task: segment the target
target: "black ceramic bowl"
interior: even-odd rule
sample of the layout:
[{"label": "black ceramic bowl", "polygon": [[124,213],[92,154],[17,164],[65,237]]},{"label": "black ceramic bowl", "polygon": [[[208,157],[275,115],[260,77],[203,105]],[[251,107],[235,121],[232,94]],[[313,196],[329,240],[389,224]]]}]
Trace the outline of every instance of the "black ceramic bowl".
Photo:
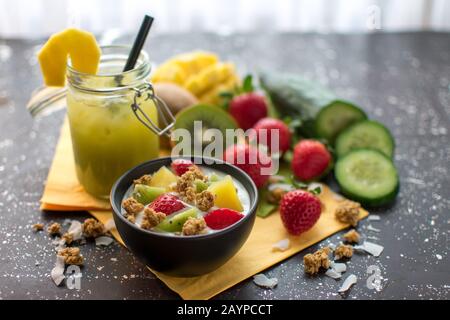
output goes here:
[{"label": "black ceramic bowl", "polygon": [[145,174],[150,174],[155,172],[163,166],[171,167],[172,158],[168,157],[154,160],[144,163],[132,169],[119,178],[111,190],[111,202],[115,223],[118,231],[126,245],[137,257],[153,270],[175,277],[192,277],[208,273],[218,268],[234,256],[246,241],[254,224],[258,199],[258,194],[256,186],[248,175],[237,167],[215,159],[187,157],[193,161],[232,176],[245,187],[250,197],[250,209],[243,219],[226,229],[210,234],[187,237],[168,235],[145,230],[131,223],[121,213],[121,203],[127,191],[135,180]]}]

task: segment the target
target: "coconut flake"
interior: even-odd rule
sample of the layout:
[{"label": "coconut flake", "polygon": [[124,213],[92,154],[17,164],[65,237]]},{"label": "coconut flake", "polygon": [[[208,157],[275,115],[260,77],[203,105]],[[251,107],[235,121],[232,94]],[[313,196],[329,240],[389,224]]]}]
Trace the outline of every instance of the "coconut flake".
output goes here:
[{"label": "coconut flake", "polygon": [[335,271],[339,273],[343,273],[346,272],[347,268],[345,263],[338,263],[332,262],[331,264],[331,268]]},{"label": "coconut flake", "polygon": [[352,285],[356,284],[357,280],[357,279],[356,275],[352,274],[345,279],[342,285],[338,291],[340,293],[344,293],[349,290]]},{"label": "coconut flake", "polygon": [[73,241],[81,240],[83,232],[82,229],[82,225],[79,221],[75,220],[73,220],[70,227],[69,228],[68,233],[72,235],[73,237]]},{"label": "coconut flake", "polygon": [[278,279],[276,278],[268,278],[266,275],[262,274],[258,274],[253,277],[253,281],[256,285],[264,288],[273,289],[278,283]]},{"label": "coconut flake", "polygon": [[372,214],[368,216],[368,220],[371,221],[380,221],[381,219],[382,218],[378,215],[376,215]]},{"label": "coconut flake", "polygon": [[105,246],[105,247],[110,245],[114,240],[110,237],[104,236],[100,236],[95,239],[96,246]]},{"label": "coconut flake", "polygon": [[281,252],[288,250],[290,247],[290,240],[288,239],[284,239],[274,244],[272,247],[274,251],[283,251]]},{"label": "coconut flake", "polygon": [[325,275],[334,279],[340,279],[342,276],[342,274],[333,269],[328,269],[325,273]]},{"label": "coconut flake", "polygon": [[66,248],[66,243],[65,239],[62,239],[58,240],[58,241],[57,245],[55,249],[57,252],[65,248]]},{"label": "coconut flake", "polygon": [[372,225],[368,225],[367,228],[368,231],[378,232],[377,233],[381,232],[381,230],[373,227]]},{"label": "coconut flake", "polygon": [[271,191],[275,190],[276,189],[281,189],[288,192],[291,191],[293,191],[295,189],[291,184],[283,183],[273,183],[268,186],[268,190]]},{"label": "coconut flake", "polygon": [[274,175],[270,177],[270,181],[274,183],[282,182],[286,181],[286,178],[284,176],[280,175]]},{"label": "coconut flake", "polygon": [[115,222],[114,219],[110,218],[112,219],[110,219],[104,224],[106,232],[110,231],[111,230],[116,228]]},{"label": "coconut flake", "polygon": [[342,273],[346,271],[347,268],[345,263],[339,263],[331,262],[330,269],[327,270],[325,274],[325,275],[330,277],[334,279],[339,279],[342,277]]},{"label": "coconut flake", "polygon": [[380,255],[384,249],[384,247],[382,246],[371,242],[365,241],[362,245],[354,246],[354,249],[357,250],[361,250],[366,252],[376,257],[380,256]]},{"label": "coconut flake", "polygon": [[65,278],[64,273],[65,268],[65,264],[64,257],[60,256],[57,256],[55,267],[52,269],[51,274],[52,279],[57,286],[59,286]]}]

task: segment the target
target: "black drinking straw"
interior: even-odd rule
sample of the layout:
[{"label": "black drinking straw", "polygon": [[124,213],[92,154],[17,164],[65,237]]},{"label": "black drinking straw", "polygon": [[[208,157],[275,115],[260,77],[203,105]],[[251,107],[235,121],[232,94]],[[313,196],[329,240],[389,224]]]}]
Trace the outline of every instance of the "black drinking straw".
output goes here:
[{"label": "black drinking straw", "polygon": [[146,14],[142,23],[138,34],[133,45],[132,50],[131,50],[126,64],[123,71],[124,72],[132,70],[135,66],[139,56],[142,50],[154,20],[154,18]]}]

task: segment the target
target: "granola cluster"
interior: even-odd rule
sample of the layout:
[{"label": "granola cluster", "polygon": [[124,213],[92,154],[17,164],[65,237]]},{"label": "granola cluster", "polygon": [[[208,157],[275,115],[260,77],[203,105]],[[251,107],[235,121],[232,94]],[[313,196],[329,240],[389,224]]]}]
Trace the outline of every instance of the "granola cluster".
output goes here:
[{"label": "granola cluster", "polygon": [[358,243],[360,240],[360,235],[354,228],[343,235],[344,240],[349,243]]},{"label": "granola cluster", "polygon": [[194,183],[195,180],[198,180],[206,182],[208,181],[208,177],[203,174],[200,169],[196,166],[191,166],[188,171],[178,178],[177,183],[175,187],[175,191],[179,193],[180,195],[185,196],[187,191],[191,190],[195,192]]},{"label": "granola cluster", "polygon": [[141,228],[148,230],[149,230],[155,227],[163,221],[166,217],[165,213],[158,212],[148,207],[146,209],[145,207],[143,219],[141,224]]},{"label": "granola cluster", "polygon": [[331,249],[329,247],[325,247],[321,249],[320,249],[314,253],[305,255],[303,259],[305,272],[311,275],[317,274],[321,268],[327,269],[331,266],[331,262],[329,258],[329,254],[331,253]]},{"label": "granola cluster", "polygon": [[134,185],[140,184],[145,185],[150,185],[152,178],[152,176],[150,175],[145,175],[143,176],[138,179],[134,180]]},{"label": "granola cluster", "polygon": [[202,211],[207,211],[214,206],[214,195],[210,192],[206,190],[197,193],[197,189],[193,183],[197,181],[204,182],[208,182],[208,177],[203,174],[197,166],[191,166],[188,171],[178,178],[174,191],[179,193],[183,198],[185,202],[195,205]]},{"label": "granola cluster", "polygon": [[349,245],[341,244],[334,250],[334,255],[337,260],[344,258],[351,258],[353,254],[353,247]]},{"label": "granola cluster", "polygon": [[188,236],[197,235],[202,233],[206,227],[205,219],[201,218],[194,218],[190,217],[185,223],[183,226],[182,230],[182,234],[186,236]]},{"label": "granola cluster", "polygon": [[185,191],[184,199],[187,203],[194,204],[196,199],[196,191],[194,187],[188,187]]},{"label": "granola cluster", "polygon": [[53,223],[47,228],[47,232],[51,235],[53,236],[56,235],[60,235],[61,233],[61,225],[58,223]]},{"label": "granola cluster", "polygon": [[196,194],[196,204],[198,208],[202,211],[207,211],[211,209],[214,205],[215,196],[209,191],[204,190],[200,193]]},{"label": "granola cluster", "polygon": [[84,259],[80,252],[80,249],[76,247],[71,247],[69,248],[65,248],[61,250],[58,251],[58,256],[62,256],[64,258],[65,264],[70,265],[82,265],[84,261]]},{"label": "granola cluster", "polygon": [[96,238],[104,234],[105,234],[105,227],[103,223],[92,218],[85,220],[82,227],[83,231],[83,234],[88,238]]},{"label": "granola cluster", "polygon": [[122,206],[126,212],[125,216],[130,222],[134,223],[136,215],[144,209],[144,205],[140,203],[136,200],[134,198],[130,197],[122,202]]},{"label": "granola cluster", "polygon": [[40,223],[36,223],[38,224],[34,224],[32,227],[32,229],[36,232],[43,231],[44,229],[44,224]]},{"label": "granola cluster", "polygon": [[67,232],[60,238],[65,241],[63,242],[68,245],[72,244],[73,240],[73,234],[68,232]]},{"label": "granola cluster", "polygon": [[352,225],[353,227],[357,226],[358,222],[359,215],[361,207],[362,206],[358,203],[350,200],[343,200],[336,209],[335,214],[337,220],[343,223]]}]

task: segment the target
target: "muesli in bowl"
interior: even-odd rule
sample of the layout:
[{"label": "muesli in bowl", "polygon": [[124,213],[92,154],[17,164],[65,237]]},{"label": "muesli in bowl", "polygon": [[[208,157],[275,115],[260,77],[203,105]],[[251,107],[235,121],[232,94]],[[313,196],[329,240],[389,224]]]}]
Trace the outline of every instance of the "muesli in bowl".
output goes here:
[{"label": "muesli in bowl", "polygon": [[221,266],[237,253],[249,236],[255,220],[258,197],[258,191],[252,180],[245,172],[234,166],[221,160],[207,158],[187,157],[173,159],[169,157],[149,161],[125,173],[115,184],[111,193],[111,204],[117,229],[126,246],[151,269],[168,275],[180,277],[191,277],[211,272]]},{"label": "muesli in bowl", "polygon": [[145,230],[177,236],[192,236],[210,234],[227,228],[239,221],[249,211],[250,203],[249,195],[244,186],[230,175],[226,175],[218,170],[196,165],[191,160],[183,159],[173,161],[170,169],[164,165],[154,175],[146,174],[136,179],[126,194],[122,204],[122,214],[132,223]]}]

